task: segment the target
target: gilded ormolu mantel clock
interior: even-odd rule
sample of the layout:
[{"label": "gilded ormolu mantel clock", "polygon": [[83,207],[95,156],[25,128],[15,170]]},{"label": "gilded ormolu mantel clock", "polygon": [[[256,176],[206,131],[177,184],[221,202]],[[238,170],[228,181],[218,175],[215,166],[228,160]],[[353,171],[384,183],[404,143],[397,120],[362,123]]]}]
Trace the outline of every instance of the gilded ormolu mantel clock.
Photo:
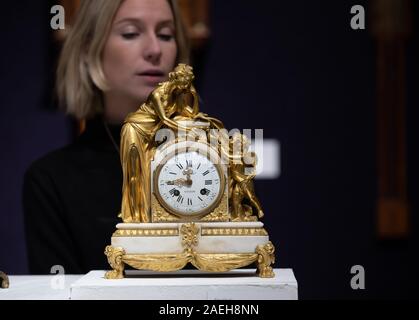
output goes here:
[{"label": "gilded ormolu mantel clock", "polygon": [[244,135],[238,134],[229,137],[221,121],[199,111],[197,94],[192,84],[194,77],[191,67],[180,63],[169,75],[169,80],[160,84],[138,110],[127,117],[121,133],[121,160],[123,171],[123,183],[121,213],[122,223],[118,224],[111,240],[111,245],[106,247],[105,253],[113,270],[106,273],[105,277],[109,279],[123,279],[125,264],[137,269],[160,271],[175,271],[183,268],[189,263],[202,271],[222,272],[256,263],[259,277],[273,277],[274,247],[262,222],[257,220],[264,215],[261,206],[254,193],[253,182],[256,160],[255,154],[248,151],[249,143]]}]

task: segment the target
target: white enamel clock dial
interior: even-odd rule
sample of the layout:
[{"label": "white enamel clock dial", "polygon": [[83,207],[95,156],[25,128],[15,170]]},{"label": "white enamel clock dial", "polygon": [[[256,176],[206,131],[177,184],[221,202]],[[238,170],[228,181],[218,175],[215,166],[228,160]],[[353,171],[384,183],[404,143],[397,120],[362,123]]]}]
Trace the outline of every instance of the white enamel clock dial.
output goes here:
[{"label": "white enamel clock dial", "polygon": [[188,216],[202,215],[208,213],[217,205],[221,198],[224,186],[224,182],[221,169],[208,158],[197,151],[191,151],[187,152],[182,152],[172,156],[160,166],[156,173],[155,187],[156,195],[163,206],[169,211],[173,213]]}]

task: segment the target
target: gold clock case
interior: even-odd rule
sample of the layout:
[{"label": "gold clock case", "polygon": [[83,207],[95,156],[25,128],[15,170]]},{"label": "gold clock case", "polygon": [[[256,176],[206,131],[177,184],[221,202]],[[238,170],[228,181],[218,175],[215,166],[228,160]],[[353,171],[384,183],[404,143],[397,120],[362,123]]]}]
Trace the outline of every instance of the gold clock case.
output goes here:
[{"label": "gold clock case", "polygon": [[[174,271],[182,269],[189,263],[200,270],[208,272],[223,272],[255,263],[259,277],[275,277],[272,266],[275,261],[275,249],[262,222],[258,220],[264,216],[264,212],[255,192],[253,183],[257,159],[250,150],[250,141],[242,134],[230,136],[221,121],[199,111],[199,97],[192,83],[194,75],[190,66],[180,63],[169,75],[169,80],[159,84],[137,111],[127,116],[121,132],[121,162],[123,174],[123,182],[121,208],[119,216],[122,220],[111,239],[111,245],[106,247],[105,254],[112,269],[104,275],[106,279],[119,279],[124,277],[124,269],[126,264],[136,269],[159,271]],[[221,170],[220,181],[224,190],[220,191],[220,199],[216,199],[214,206],[193,216],[187,216],[164,207],[155,189],[159,167],[171,151],[200,142],[202,150],[206,147],[213,163],[218,165],[217,170]],[[170,129],[176,138],[161,144],[159,129]],[[214,146],[209,144],[213,137],[218,143]],[[254,158],[253,163],[247,163],[244,158]],[[187,139],[199,136],[198,140]],[[221,159],[223,161],[217,162],[213,159]]]},{"label": "gold clock case", "polygon": [[[152,222],[165,222],[198,221],[219,221],[217,222],[229,221],[228,206],[228,189],[226,184],[227,178],[227,171],[221,163],[221,158],[216,150],[210,146],[207,142],[201,141],[188,141],[185,137],[175,139],[173,142],[167,144],[165,148],[175,147],[176,149],[164,155],[154,170],[152,169],[153,190],[151,202],[152,215]],[[220,177],[220,192],[212,205],[205,209],[193,214],[189,214],[169,207],[162,198],[158,190],[158,177],[165,163],[171,158],[179,154],[187,152],[193,152],[195,151],[206,157],[212,162],[214,162],[210,157],[208,153],[217,154],[216,159],[214,164]],[[178,144],[187,144],[177,149],[176,147]],[[208,152],[203,152],[204,148]]]}]

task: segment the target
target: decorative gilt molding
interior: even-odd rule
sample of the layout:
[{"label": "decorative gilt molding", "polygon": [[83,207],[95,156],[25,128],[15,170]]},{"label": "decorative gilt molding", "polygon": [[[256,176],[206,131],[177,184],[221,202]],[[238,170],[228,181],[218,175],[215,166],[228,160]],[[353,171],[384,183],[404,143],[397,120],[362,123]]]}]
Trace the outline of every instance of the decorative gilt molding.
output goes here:
[{"label": "decorative gilt molding", "polygon": [[115,237],[157,237],[174,236],[178,236],[179,234],[179,230],[177,229],[119,229],[114,232],[112,236]]},{"label": "decorative gilt molding", "polygon": [[258,246],[255,253],[235,253],[213,254],[203,254],[197,253],[191,248],[197,244],[199,229],[194,223],[183,225],[181,229],[182,238],[185,248],[184,252],[176,254],[134,254],[124,255],[124,250],[120,248],[116,248],[108,246],[104,252],[108,256],[108,260],[114,270],[106,273],[105,279],[119,279],[123,278],[124,263],[136,269],[163,272],[176,271],[184,268],[189,262],[198,269],[202,271],[211,272],[223,272],[247,266],[255,262],[257,263],[258,275],[263,278],[274,277],[275,275],[271,266],[275,261],[274,253],[275,249],[271,242]]},{"label": "decorative gilt molding", "polygon": [[114,270],[106,272],[105,277],[107,279],[121,279],[125,276],[123,275],[124,269],[124,264],[123,259],[122,259],[125,254],[125,250],[121,248],[117,247],[107,246],[105,249],[105,254],[108,258],[108,262],[113,269]]},{"label": "decorative gilt molding", "polygon": [[204,236],[268,236],[268,235],[267,231],[263,228],[202,228],[201,235]]},{"label": "decorative gilt molding", "polygon": [[9,279],[7,275],[3,272],[0,271],[0,288],[5,289],[9,288]]},{"label": "decorative gilt molding", "polygon": [[230,216],[228,208],[228,198],[227,191],[225,191],[222,199],[220,203],[217,208],[213,210],[214,211],[204,217],[199,221],[208,222],[226,222],[230,220]]},{"label": "decorative gilt molding", "polygon": [[271,266],[275,263],[275,255],[274,257],[275,248],[273,244],[270,241],[264,245],[259,245],[256,249],[256,253],[258,254],[257,265],[258,273],[260,277],[265,278],[271,278],[275,276],[275,275]]},{"label": "decorative gilt molding", "polygon": [[138,255],[126,255],[123,257],[123,261],[130,266],[136,269],[143,270],[150,270],[154,271],[163,272],[176,271],[184,268],[187,263],[191,260],[191,255],[184,252],[180,254],[160,254]]},{"label": "decorative gilt molding", "polygon": [[193,248],[193,247],[198,245],[198,237],[200,229],[196,225],[195,223],[187,223],[182,225],[180,229],[180,233],[182,238],[182,246],[185,247],[185,252],[192,252]]},{"label": "decorative gilt molding", "polygon": [[153,192],[152,197],[152,203],[151,207],[152,213],[152,222],[176,222],[180,220],[177,216],[171,214],[164,209],[160,204]]},{"label": "decorative gilt molding", "polygon": [[234,222],[254,222],[258,221],[258,219],[257,217],[253,215],[248,215],[250,216],[240,216],[232,219],[231,221]]},{"label": "decorative gilt molding", "polygon": [[258,260],[258,253],[230,254],[199,254],[195,252],[184,252],[179,254],[160,254],[138,255],[127,255],[123,256],[123,262],[136,269],[145,270],[143,269],[161,272],[177,271],[184,268],[189,262],[198,269],[202,271],[211,272],[224,272],[249,265]]},{"label": "decorative gilt molding", "polygon": [[[268,232],[263,228],[219,228],[207,227],[201,229],[201,236],[268,236]],[[179,229],[118,229],[113,233],[112,237],[164,237],[179,236]]]},{"label": "decorative gilt molding", "polygon": [[191,264],[200,270],[210,272],[224,272],[249,265],[254,262],[258,260],[258,255],[250,253],[239,253],[237,254],[195,254]]}]

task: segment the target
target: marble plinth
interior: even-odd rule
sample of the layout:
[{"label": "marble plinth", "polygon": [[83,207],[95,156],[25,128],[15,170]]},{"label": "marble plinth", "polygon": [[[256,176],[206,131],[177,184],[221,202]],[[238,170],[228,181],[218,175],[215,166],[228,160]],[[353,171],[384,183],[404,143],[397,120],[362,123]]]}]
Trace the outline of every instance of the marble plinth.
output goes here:
[{"label": "marble plinth", "polygon": [[[198,235],[197,244],[193,249],[198,253],[254,253],[257,246],[262,245],[268,242],[269,238],[261,222],[213,222],[211,223],[195,223],[200,231]],[[126,254],[156,254],[179,253],[183,252],[182,238],[179,230],[183,223],[121,223],[117,225],[117,230],[112,237],[111,244],[114,247],[120,247],[124,249]]]},{"label": "marble plinth", "polygon": [[92,271],[71,285],[71,299],[78,300],[88,299],[95,300],[208,300],[298,300],[298,287],[292,269],[274,269],[275,278],[261,278],[257,276],[254,270],[246,269],[240,269],[222,273],[209,273],[196,270],[184,270],[168,273],[159,273],[148,271],[127,271],[125,279],[113,280],[104,279],[105,271]]}]

